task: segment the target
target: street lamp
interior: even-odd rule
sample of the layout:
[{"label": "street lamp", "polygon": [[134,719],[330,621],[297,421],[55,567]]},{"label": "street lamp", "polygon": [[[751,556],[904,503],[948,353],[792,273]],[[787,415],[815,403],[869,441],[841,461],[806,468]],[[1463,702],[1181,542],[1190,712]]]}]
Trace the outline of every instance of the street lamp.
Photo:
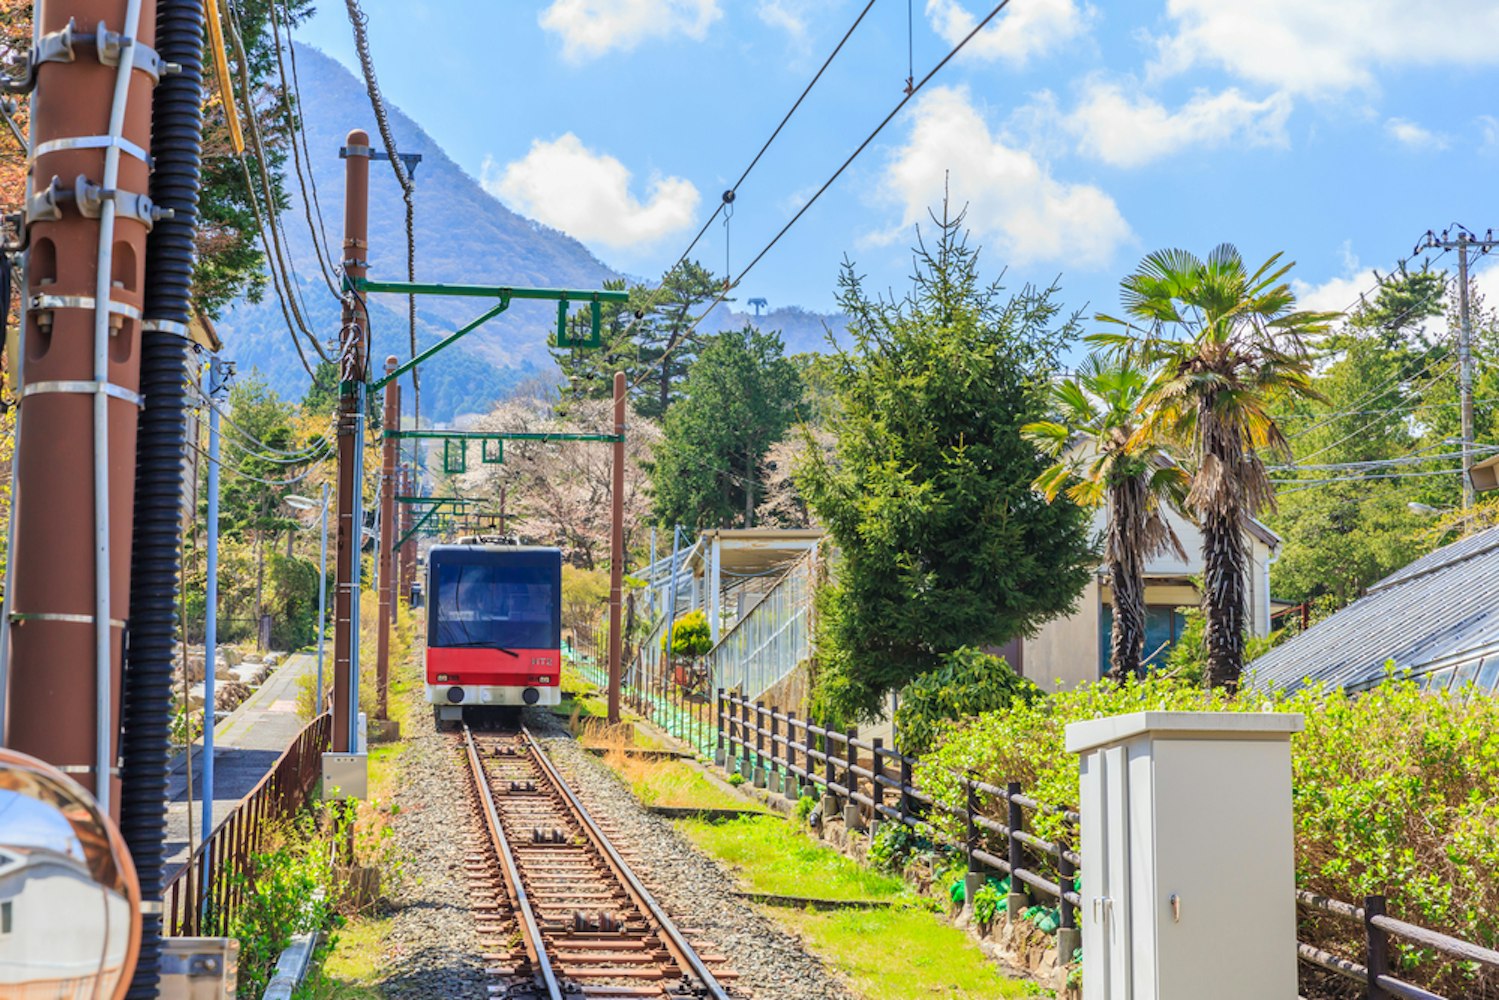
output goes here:
[{"label": "street lamp", "polygon": [[290,508],[301,510],[320,510],[321,539],[316,688],[315,714],[321,714],[323,707],[323,686],[326,598],[327,522],[329,492],[328,484],[323,483],[321,502],[299,495],[287,495],[283,499]]}]

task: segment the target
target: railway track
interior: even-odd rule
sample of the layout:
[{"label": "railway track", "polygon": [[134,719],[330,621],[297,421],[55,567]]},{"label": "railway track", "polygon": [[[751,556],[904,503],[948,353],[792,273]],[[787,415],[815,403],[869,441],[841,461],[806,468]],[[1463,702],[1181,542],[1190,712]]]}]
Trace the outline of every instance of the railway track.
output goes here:
[{"label": "railway track", "polygon": [[462,739],[473,787],[479,830],[465,863],[486,966],[496,980],[489,993],[498,1000],[551,1000],[653,998],[732,1000],[739,995],[725,985],[735,978],[723,956],[699,954],[631,870],[625,857],[567,784],[530,731],[476,732],[464,725]]}]

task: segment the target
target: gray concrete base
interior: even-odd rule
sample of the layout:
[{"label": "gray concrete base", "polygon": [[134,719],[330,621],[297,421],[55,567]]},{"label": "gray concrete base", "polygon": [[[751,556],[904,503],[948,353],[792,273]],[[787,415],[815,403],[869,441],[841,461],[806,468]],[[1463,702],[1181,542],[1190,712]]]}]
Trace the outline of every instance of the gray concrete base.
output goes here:
[{"label": "gray concrete base", "polygon": [[739,770],[740,775],[748,782],[753,776],[754,767],[750,758],[746,757],[740,761]]},{"label": "gray concrete base", "polygon": [[1025,894],[1012,892],[1006,896],[1006,911],[1010,920],[1020,920],[1030,903]]},{"label": "gray concrete base", "polygon": [[839,802],[836,796],[831,794],[824,794],[821,801],[821,806],[822,814],[825,820],[831,820],[839,815]]},{"label": "gray concrete base", "polygon": [[765,788],[767,785],[767,770],[762,766],[754,767],[752,783],[755,788]]},{"label": "gray concrete base", "polygon": [[965,897],[965,910],[972,914],[975,898],[978,892],[987,883],[987,875],[981,872],[967,872],[964,877]]},{"label": "gray concrete base", "polygon": [[726,752],[724,748],[718,748],[715,750],[714,761],[715,765],[720,768],[724,768],[727,760]]},{"label": "gray concrete base", "polygon": [[1071,961],[1073,955],[1081,945],[1081,933],[1079,928],[1059,928],[1057,932],[1057,941],[1058,963],[1063,964]]},{"label": "gray concrete base", "polygon": [[863,829],[862,819],[858,805],[852,801],[844,805],[843,816],[846,829],[852,830]]},{"label": "gray concrete base", "polygon": [[785,776],[782,788],[783,794],[786,799],[791,801],[795,801],[800,798],[800,782],[798,777],[789,774]]},{"label": "gray concrete base", "polygon": [[877,815],[870,823],[870,835],[871,839],[877,838],[884,825],[884,820]]}]

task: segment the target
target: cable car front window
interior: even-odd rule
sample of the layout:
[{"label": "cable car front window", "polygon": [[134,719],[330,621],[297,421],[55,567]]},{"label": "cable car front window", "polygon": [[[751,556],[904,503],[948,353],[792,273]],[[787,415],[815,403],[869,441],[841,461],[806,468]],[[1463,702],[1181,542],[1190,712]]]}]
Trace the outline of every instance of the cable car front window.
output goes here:
[{"label": "cable car front window", "polygon": [[439,647],[473,647],[497,649],[517,656],[517,649],[542,649],[556,647],[558,639],[557,587],[555,569],[497,564],[454,564],[435,566],[436,590],[430,610],[434,626],[430,644]]}]

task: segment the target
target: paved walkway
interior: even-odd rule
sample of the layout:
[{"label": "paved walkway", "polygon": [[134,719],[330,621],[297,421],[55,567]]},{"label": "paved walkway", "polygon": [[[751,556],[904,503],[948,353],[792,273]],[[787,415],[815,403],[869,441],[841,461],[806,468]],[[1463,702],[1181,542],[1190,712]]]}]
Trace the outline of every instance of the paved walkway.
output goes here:
[{"label": "paved walkway", "polygon": [[[215,727],[213,820],[216,826],[250,792],[305,725],[296,708],[299,678],[316,670],[316,654],[293,654],[273,672],[253,694]],[[185,752],[172,761],[167,792],[167,869],[169,874],[187,859],[189,821],[187,759]],[[192,842],[195,847],[201,835],[202,745],[196,743],[192,751]]]}]

